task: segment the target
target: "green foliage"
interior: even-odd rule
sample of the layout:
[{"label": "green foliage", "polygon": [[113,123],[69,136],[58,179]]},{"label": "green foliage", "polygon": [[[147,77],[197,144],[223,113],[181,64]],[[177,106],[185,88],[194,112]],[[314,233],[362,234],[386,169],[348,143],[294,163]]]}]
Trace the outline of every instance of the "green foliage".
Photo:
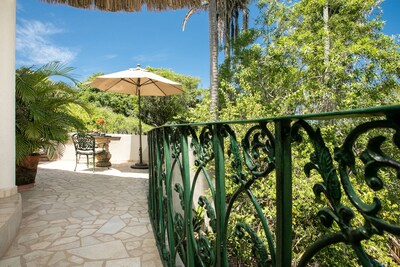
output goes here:
[{"label": "green foliage", "polygon": [[[74,115],[82,120],[86,126],[87,130],[95,132],[115,133],[126,134],[138,134],[139,132],[138,119],[134,117],[127,117],[121,114],[115,113],[109,108],[97,107],[89,104],[91,112],[90,115],[81,112],[81,109],[78,108],[73,111]],[[146,124],[142,123],[142,131],[145,133],[151,130],[153,127]],[[104,124],[99,124],[98,121],[100,119],[104,120]]]},{"label": "green foliage", "polygon": [[175,73],[172,71],[167,69],[146,67],[146,69],[168,79],[175,81],[181,84],[184,94],[180,95],[175,95],[164,97],[142,97],[142,110],[141,112],[142,120],[149,125],[160,126],[164,124],[179,123],[186,122],[187,113],[188,109],[194,107],[198,101],[201,92],[197,89],[200,79]]},{"label": "green foliage", "polygon": [[133,96],[125,94],[121,94],[101,92],[99,89],[93,88],[85,84],[78,84],[79,90],[78,96],[81,100],[90,103],[96,107],[108,107],[110,111],[114,113],[121,114],[127,117],[132,117],[136,116],[137,112],[137,98]]},{"label": "green foliage", "polygon": [[[255,91],[262,94],[261,101],[268,111],[266,116],[285,114],[322,112],[399,103],[399,76],[400,58],[398,38],[387,36],[381,32],[383,26],[377,0],[360,1],[356,0],[348,1],[336,0],[329,3],[329,18],[325,26],[322,14],[325,2],[314,0],[293,2],[289,1],[264,0],[259,2],[261,16],[259,19],[261,28],[245,34],[241,36],[241,41],[237,42],[232,59],[232,67],[228,70],[222,69],[220,80],[222,90],[239,94],[251,94]],[[228,83],[232,88],[224,86]]]},{"label": "green foliage", "polygon": [[51,77],[59,76],[74,81],[74,79],[68,73],[73,69],[62,66],[57,62],[53,62],[38,68],[31,67],[29,68],[22,67],[16,71],[16,161],[19,162],[26,156],[42,149],[46,151],[51,158],[56,157],[60,146],[68,141],[68,132],[72,129],[83,129],[84,125],[82,121],[70,112],[77,106],[81,107],[82,111],[87,111],[86,107],[76,96],[76,91],[64,82],[58,81],[51,81]]},{"label": "green foliage", "polygon": [[[398,36],[386,36],[382,31],[383,25],[378,0],[333,0],[326,6],[327,1],[313,0],[292,1],[260,0],[259,28],[243,32],[233,44],[233,53],[229,62],[222,65],[219,74],[219,114],[221,120],[241,120],[291,114],[305,114],[376,106],[399,103],[400,97],[400,50]],[[317,200],[312,189],[313,185],[323,180],[314,170],[308,178],[304,172],[304,167],[310,160],[313,149],[309,140],[293,146],[293,258],[295,264],[307,248],[324,233],[337,232],[339,228],[327,229],[317,219],[318,210],[328,204],[327,199]],[[261,238],[266,238],[253,207],[246,195],[242,193],[234,206],[229,222],[228,255],[240,266],[255,266],[249,243],[234,236],[236,223],[248,223]],[[384,209],[380,214],[387,222],[399,224],[400,212],[398,204],[400,190],[394,173],[389,170],[381,173],[386,187],[378,193]],[[399,266],[400,256],[396,262],[395,254],[399,254],[399,239],[386,234],[366,241],[368,253],[387,266]],[[273,174],[252,184],[252,191],[262,206],[272,232],[275,228],[275,178]],[[335,147],[340,146],[348,133],[360,120],[314,122],[312,127],[320,127],[327,146],[332,156]],[[352,251],[346,244],[340,244],[325,249],[313,259],[316,266],[358,266]],[[202,101],[190,111],[188,121],[210,121],[211,116],[207,110],[210,104],[209,95],[205,92]],[[378,194],[365,185],[363,176],[352,176],[352,181],[360,198],[369,203]],[[225,163],[227,202],[238,187],[231,178],[237,172],[227,159]],[[358,155],[366,146],[369,136],[363,136],[354,148]],[[243,138],[249,126],[233,126],[239,141]],[[357,227],[365,222],[359,213],[353,223]],[[229,141],[225,141],[225,157],[229,160]],[[343,204],[353,207],[343,191]],[[324,7],[328,9],[328,19],[324,21],[323,13]],[[385,153],[392,156],[395,150],[392,146]],[[362,162],[356,162],[361,174]],[[393,158],[399,158],[398,152]]]}]

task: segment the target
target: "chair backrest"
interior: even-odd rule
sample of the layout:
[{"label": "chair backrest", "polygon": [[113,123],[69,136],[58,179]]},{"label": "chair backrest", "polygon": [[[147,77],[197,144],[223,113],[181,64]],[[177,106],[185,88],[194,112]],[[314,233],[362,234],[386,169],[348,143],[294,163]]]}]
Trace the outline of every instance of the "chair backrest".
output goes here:
[{"label": "chair backrest", "polygon": [[72,135],[72,138],[76,152],[77,150],[90,151],[94,151],[95,149],[95,138],[92,136],[79,133],[76,133]]}]

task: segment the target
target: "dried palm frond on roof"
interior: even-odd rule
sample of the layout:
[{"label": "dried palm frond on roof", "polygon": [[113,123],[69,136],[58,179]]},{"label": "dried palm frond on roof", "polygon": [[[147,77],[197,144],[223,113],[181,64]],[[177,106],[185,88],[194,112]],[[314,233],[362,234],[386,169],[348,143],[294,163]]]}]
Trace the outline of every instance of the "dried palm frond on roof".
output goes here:
[{"label": "dried palm frond on roof", "polygon": [[149,11],[174,10],[179,9],[190,8],[194,6],[198,6],[201,2],[201,0],[41,0],[42,2],[46,2],[52,4],[63,4],[78,8],[89,9],[95,9],[109,11],[113,12],[120,11],[133,12],[137,12],[141,11],[145,7]]}]

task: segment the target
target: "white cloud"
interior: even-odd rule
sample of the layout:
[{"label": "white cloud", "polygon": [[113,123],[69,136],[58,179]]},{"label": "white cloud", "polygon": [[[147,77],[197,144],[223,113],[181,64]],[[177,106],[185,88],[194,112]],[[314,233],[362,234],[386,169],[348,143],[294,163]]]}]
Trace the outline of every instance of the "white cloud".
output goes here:
[{"label": "white cloud", "polygon": [[68,48],[56,45],[50,40],[50,36],[63,32],[63,31],[55,26],[51,23],[44,23],[35,20],[31,21],[26,20],[22,20],[17,26],[16,41],[17,63],[25,65],[44,64],[54,61],[59,61],[63,63],[69,63],[75,58],[76,54]]}]

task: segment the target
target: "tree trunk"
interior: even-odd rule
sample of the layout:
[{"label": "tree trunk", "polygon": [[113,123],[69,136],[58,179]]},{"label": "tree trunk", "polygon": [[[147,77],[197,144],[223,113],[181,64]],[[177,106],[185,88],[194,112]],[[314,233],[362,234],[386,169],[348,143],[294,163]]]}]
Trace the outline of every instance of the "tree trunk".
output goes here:
[{"label": "tree trunk", "polygon": [[323,12],[324,34],[324,62],[323,79],[323,83],[325,87],[325,92],[323,97],[322,110],[318,112],[327,112],[332,111],[334,104],[332,103],[333,99],[330,98],[331,94],[330,90],[333,88],[329,88],[329,61],[330,45],[329,20],[329,0],[326,0],[326,3],[323,8]]},{"label": "tree trunk", "polygon": [[209,23],[210,53],[210,100],[211,98],[210,110],[212,114],[214,120],[218,120],[218,44],[217,21],[217,5],[216,0],[210,0],[209,5]]},{"label": "tree trunk", "polygon": [[328,4],[325,4],[323,10],[324,31],[325,35],[324,40],[324,64],[326,69],[328,67],[329,59],[330,46],[329,27],[328,23],[329,19],[329,8]]}]

